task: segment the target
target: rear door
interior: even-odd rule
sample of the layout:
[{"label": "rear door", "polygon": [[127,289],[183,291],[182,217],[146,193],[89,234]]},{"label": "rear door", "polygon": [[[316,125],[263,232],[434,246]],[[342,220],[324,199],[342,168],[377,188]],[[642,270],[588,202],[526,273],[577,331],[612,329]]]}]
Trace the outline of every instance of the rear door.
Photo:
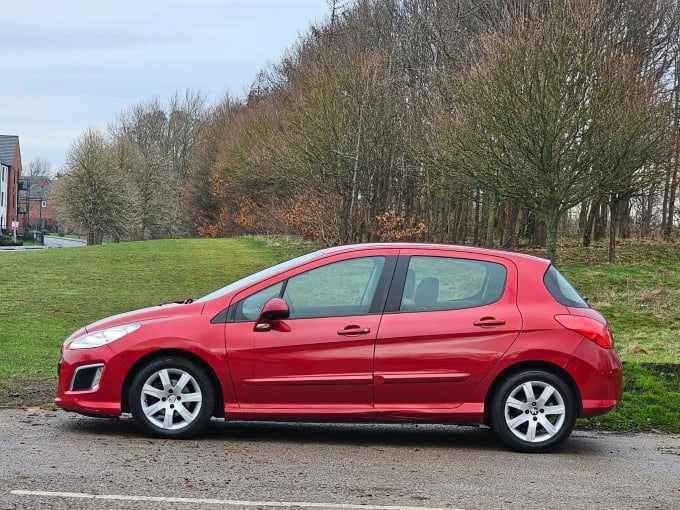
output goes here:
[{"label": "rear door", "polygon": [[516,304],[517,274],[514,264],[501,257],[471,255],[467,252],[456,253],[449,250],[414,250],[402,250],[394,281],[376,343],[374,378],[375,409],[382,410],[450,408],[461,405],[517,337],[521,329],[521,317]]}]

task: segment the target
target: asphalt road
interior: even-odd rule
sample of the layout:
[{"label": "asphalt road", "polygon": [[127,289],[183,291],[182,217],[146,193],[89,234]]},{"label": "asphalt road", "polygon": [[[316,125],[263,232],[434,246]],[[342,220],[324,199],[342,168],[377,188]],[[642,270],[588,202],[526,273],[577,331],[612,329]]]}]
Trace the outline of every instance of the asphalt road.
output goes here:
[{"label": "asphalt road", "polygon": [[49,248],[58,248],[81,247],[86,246],[86,241],[84,240],[55,236],[45,236],[44,238],[43,245],[17,246],[0,247],[0,251],[18,251],[35,250]]},{"label": "asphalt road", "polygon": [[61,410],[0,410],[0,509],[62,508],[205,509],[263,509],[290,508],[386,510],[404,509],[545,508],[680,509],[680,436],[646,434],[616,435],[577,431],[559,451],[540,455],[511,453],[498,444],[489,430],[465,427],[228,423],[214,419],[205,437],[183,441],[150,439],[141,434],[129,417],[118,420],[82,417]]},{"label": "asphalt road", "polygon": [[81,247],[86,245],[86,241],[83,240],[64,237],[54,236],[44,236],[44,246],[47,248],[75,247]]}]

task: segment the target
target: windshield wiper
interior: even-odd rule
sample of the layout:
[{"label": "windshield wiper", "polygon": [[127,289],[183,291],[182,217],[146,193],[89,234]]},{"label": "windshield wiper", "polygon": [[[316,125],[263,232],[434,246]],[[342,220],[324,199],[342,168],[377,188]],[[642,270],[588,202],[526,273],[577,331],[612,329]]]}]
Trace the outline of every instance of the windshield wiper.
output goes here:
[{"label": "windshield wiper", "polygon": [[190,304],[194,302],[194,299],[192,298],[186,298],[188,299],[176,301],[163,303],[162,303],[157,306],[164,306],[170,304]]}]

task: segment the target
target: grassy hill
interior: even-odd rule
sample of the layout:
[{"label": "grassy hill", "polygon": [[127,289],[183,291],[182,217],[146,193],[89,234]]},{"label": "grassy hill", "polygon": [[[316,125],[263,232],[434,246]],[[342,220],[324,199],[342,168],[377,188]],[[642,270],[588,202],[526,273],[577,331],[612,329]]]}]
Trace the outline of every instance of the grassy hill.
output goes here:
[{"label": "grassy hill", "polygon": [[[81,248],[0,253],[0,291],[2,312],[0,316],[0,406],[31,402],[48,402],[52,398],[60,346],[66,337],[84,325],[112,314],[170,301],[199,297],[254,271],[311,250],[310,246],[288,240],[284,242],[240,238],[234,239],[150,241]],[[627,364],[627,401],[634,406],[623,415],[615,413],[604,420],[617,426],[680,431],[680,384],[678,370],[680,363],[680,342],[676,336],[680,326],[680,246],[664,244],[630,244],[619,247],[619,265],[606,264],[606,249],[596,247],[589,249],[562,247],[558,265],[581,293],[588,296],[592,306],[605,314],[611,321],[619,354]],[[654,397],[642,407],[641,394]]]},{"label": "grassy hill", "polygon": [[302,247],[266,244],[252,238],[211,240],[171,240],[125,243],[91,247],[17,252],[0,252],[0,294],[3,298],[0,324],[0,378],[55,378],[60,345],[67,336],[84,325],[113,314],[191,297],[197,298],[252,272],[306,251]]}]

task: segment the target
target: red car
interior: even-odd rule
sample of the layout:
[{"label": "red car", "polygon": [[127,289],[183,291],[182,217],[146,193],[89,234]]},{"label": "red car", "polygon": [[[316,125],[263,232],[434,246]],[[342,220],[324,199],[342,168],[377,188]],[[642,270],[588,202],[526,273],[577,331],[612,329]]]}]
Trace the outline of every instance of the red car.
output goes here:
[{"label": "red car", "polygon": [[475,423],[490,425],[505,444],[518,451],[537,452],[551,450],[569,436],[577,418],[604,414],[616,407],[622,388],[622,368],[607,321],[589,306],[550,262],[536,257],[481,248],[403,243],[352,245],[321,250],[258,272],[200,299],[148,308],[104,319],[74,333],[63,345],[56,405],[85,415],[118,416],[129,411],[141,427],[155,436],[185,438],[201,432],[213,415],[231,420]]}]

